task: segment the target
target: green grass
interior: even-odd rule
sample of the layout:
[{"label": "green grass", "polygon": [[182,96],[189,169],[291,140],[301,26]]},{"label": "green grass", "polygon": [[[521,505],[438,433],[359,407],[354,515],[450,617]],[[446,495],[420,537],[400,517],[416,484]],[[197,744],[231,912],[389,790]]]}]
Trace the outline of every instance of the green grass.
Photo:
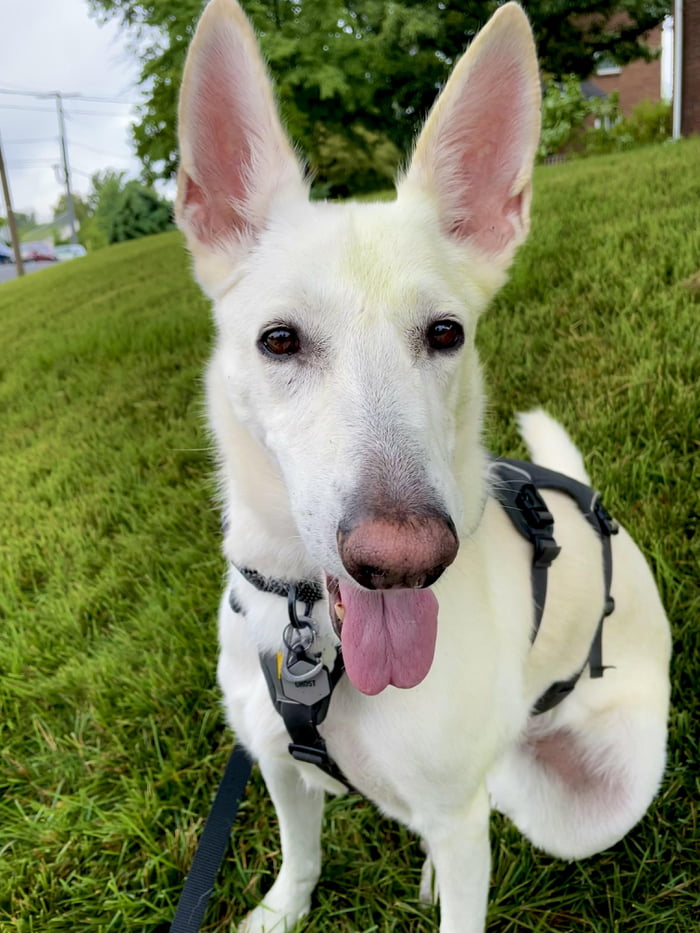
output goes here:
[{"label": "green grass", "polygon": [[[207,306],[192,283],[180,238],[172,233],[108,250],[0,287],[0,626],[0,788],[0,929],[22,933],[54,931],[166,931],[231,740],[222,724],[215,681],[215,616],[222,575],[208,441],[202,425],[201,373],[211,340]],[[700,917],[698,704],[700,605],[698,590],[698,293],[682,284],[700,270],[700,139],[684,143],[538,170],[533,229],[508,285],[484,320],[479,337],[490,386],[489,442],[502,453],[521,453],[512,422],[513,410],[542,403],[572,431],[611,510],[624,520],[650,558],[674,626],[675,652],[669,767],[661,792],[645,820],[614,848],[586,862],[566,864],[537,852],[502,818],[493,819],[494,866],[488,933],[555,930],[564,933],[690,933]],[[411,835],[355,798],[328,803],[324,836],[325,862],[313,912],[304,928],[312,932],[435,931],[438,913],[416,903],[421,854]],[[271,805],[257,775],[242,807],[233,845],[207,915],[207,930],[221,930],[252,907],[277,870],[280,852]]]}]

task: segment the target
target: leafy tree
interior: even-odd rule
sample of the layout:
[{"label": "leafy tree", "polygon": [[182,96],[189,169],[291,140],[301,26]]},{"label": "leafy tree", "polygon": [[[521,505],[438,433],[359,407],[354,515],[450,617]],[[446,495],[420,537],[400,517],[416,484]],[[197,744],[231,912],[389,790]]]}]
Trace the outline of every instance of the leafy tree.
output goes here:
[{"label": "leafy tree", "polygon": [[[242,0],[255,26],[276,81],[285,120],[292,136],[309,156],[312,172],[331,191],[350,186],[336,184],[337,159],[328,162],[329,139],[344,141],[350,165],[371,161],[377,146],[392,145],[397,152],[405,152],[456,58],[502,0],[435,0],[393,0]],[[134,133],[137,153],[142,161],[146,181],[172,176],[176,166],[176,103],[185,54],[204,3],[200,0],[90,0],[91,8],[104,19],[115,18],[130,31],[143,62],[141,81],[146,95]],[[543,73],[556,77],[573,74],[586,78],[593,70],[597,55],[613,55],[621,64],[650,54],[641,37],[668,12],[669,0],[523,0],[538,41]],[[355,171],[352,183],[371,187],[385,184],[383,170],[360,177]]]},{"label": "leafy tree", "polygon": [[[86,199],[75,193],[72,193],[72,199],[75,218],[80,225],[90,214],[90,207]],[[54,221],[63,220],[67,214],[67,199],[64,192],[59,198],[53,208],[53,217]]]},{"label": "leafy tree", "polygon": [[550,82],[542,101],[542,129],[538,151],[538,159],[543,160],[568,148],[582,147],[586,133],[585,122],[587,117],[597,118],[603,135],[620,119],[619,100],[617,93],[604,98],[596,97],[586,98],[582,90],[580,82],[576,76],[570,75],[561,82]]},{"label": "leafy tree", "polygon": [[172,228],[172,207],[168,202],[162,199],[151,189],[145,187],[137,181],[129,181],[120,192],[111,220],[109,238],[110,243],[120,242],[162,232]]},{"label": "leafy tree", "polygon": [[120,196],[125,183],[125,171],[107,170],[93,174],[91,178],[91,189],[87,196],[88,215],[80,227],[80,240],[88,250],[98,249],[111,244],[111,232],[113,218],[117,209]]},{"label": "leafy tree", "polygon": [[121,241],[164,231],[172,226],[172,207],[154,192],[137,181],[125,181],[125,172],[108,169],[91,177],[92,186],[86,201],[87,215],[81,223],[80,235],[81,241],[88,249],[93,250]]}]

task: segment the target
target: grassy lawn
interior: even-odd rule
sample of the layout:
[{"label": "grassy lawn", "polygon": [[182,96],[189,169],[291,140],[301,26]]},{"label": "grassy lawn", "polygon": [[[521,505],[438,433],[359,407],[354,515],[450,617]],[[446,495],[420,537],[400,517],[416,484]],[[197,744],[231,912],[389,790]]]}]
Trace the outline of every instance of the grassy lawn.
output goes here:
[{"label": "grassy lawn", "polygon": [[[217,706],[215,614],[223,573],[207,436],[203,429],[201,374],[211,340],[207,305],[191,282],[180,236],[171,234],[118,246],[0,287],[0,624],[0,930],[33,933],[52,931],[166,931],[231,742]],[[684,143],[538,170],[532,235],[518,260],[509,284],[483,322],[480,338],[490,389],[488,440],[499,453],[522,454],[513,428],[513,411],[541,403],[565,423],[587,454],[587,464],[610,509],[631,529],[653,565],[676,636],[669,769],[660,794],[646,819],[613,849],[586,861],[568,865],[533,850],[504,819],[494,817],[490,933],[545,930],[563,933],[691,933],[700,918],[698,699],[700,608],[698,585],[699,294],[685,284],[700,268],[700,139]],[[354,797],[328,804],[324,837],[326,859],[313,913],[304,927],[312,933],[435,932],[437,912],[417,904],[421,852],[411,835]],[[232,848],[207,915],[207,930],[222,930],[252,907],[277,871],[279,851],[272,809],[257,775],[242,808]]]}]

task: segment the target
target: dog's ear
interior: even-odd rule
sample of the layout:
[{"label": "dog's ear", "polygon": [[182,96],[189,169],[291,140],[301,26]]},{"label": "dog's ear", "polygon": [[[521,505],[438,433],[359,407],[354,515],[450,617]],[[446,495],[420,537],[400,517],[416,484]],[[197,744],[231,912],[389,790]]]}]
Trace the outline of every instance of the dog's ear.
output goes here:
[{"label": "dog's ear", "polygon": [[528,20],[518,3],[509,3],[499,9],[459,61],[431,111],[417,143],[410,167],[398,188],[398,197],[418,191],[436,204],[442,229],[451,238],[470,244],[504,271],[509,265],[516,249],[528,233],[532,170],[540,129],[541,88],[535,47]]},{"label": "dog's ear", "polygon": [[202,15],[186,61],[179,105],[179,134],[180,162],[176,211],[177,226],[185,233],[201,286],[213,297],[230,279],[236,262],[242,258],[266,225],[273,207],[286,199],[309,196],[303,173],[280,122],[270,81],[250,23],[235,0],[212,0]]}]

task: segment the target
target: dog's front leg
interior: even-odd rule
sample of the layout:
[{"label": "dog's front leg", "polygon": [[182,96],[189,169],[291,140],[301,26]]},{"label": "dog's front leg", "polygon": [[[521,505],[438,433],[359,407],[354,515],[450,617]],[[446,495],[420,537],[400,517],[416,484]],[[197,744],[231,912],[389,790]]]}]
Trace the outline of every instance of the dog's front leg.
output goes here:
[{"label": "dog's front leg", "polygon": [[440,933],[484,933],[490,871],[489,820],[490,807],[486,787],[481,789],[463,810],[444,810],[430,815],[420,832],[426,841],[435,872],[435,877],[441,912]]},{"label": "dog's front leg", "polygon": [[259,905],[248,915],[239,928],[241,933],[284,933],[309,911],[311,895],[320,875],[321,859],[321,846],[320,839],[324,800],[324,792],[319,789],[310,789],[303,783],[296,765],[271,758],[258,762],[278,816],[281,840],[282,865],[276,880]]}]

